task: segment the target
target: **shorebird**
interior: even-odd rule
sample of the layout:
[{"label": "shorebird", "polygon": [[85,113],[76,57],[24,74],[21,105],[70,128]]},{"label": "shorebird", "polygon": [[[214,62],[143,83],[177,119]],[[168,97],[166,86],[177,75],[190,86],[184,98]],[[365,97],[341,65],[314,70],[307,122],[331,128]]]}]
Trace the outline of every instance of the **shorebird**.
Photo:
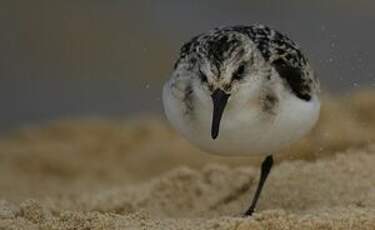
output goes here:
[{"label": "shorebird", "polygon": [[266,156],[262,164],[259,182],[250,206],[246,211],[244,215],[252,215],[255,209],[263,187],[273,165],[273,154],[304,136],[315,124],[318,120],[320,108],[319,93],[319,83],[310,64],[297,45],[285,35],[267,26],[261,25],[243,26],[239,25],[217,28],[194,37],[182,46],[172,74],[169,80],[164,84],[162,97],[166,116],[170,122],[188,141],[209,153],[229,156],[262,154]]}]

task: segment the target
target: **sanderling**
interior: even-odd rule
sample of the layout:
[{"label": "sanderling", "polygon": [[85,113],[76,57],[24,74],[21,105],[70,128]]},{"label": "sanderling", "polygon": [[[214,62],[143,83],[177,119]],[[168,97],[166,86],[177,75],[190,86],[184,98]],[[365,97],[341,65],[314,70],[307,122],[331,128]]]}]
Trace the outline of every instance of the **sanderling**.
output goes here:
[{"label": "sanderling", "polygon": [[262,164],[260,177],[256,191],[250,206],[244,215],[252,215],[265,182],[273,164],[272,154],[281,148],[296,141],[308,132],[314,125],[319,117],[320,105],[318,96],[319,92],[319,83],[308,61],[294,42],[282,33],[263,25],[252,26],[232,26],[217,28],[193,38],[182,46],[171,77],[165,84],[163,90],[163,102],[166,115],[171,124],[184,136],[191,142],[207,152],[222,155],[242,155],[265,154],[266,157]]}]

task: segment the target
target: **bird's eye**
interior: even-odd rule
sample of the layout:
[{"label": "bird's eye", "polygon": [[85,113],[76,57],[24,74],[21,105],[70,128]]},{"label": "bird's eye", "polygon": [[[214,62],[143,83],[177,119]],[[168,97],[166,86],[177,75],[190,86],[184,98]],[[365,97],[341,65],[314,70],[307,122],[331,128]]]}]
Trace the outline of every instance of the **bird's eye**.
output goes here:
[{"label": "bird's eye", "polygon": [[238,68],[233,74],[232,79],[235,80],[241,80],[244,76],[245,69],[245,65],[243,64],[241,64]]},{"label": "bird's eye", "polygon": [[200,69],[199,72],[199,77],[201,80],[201,81],[206,83],[208,80],[207,81],[207,77]]}]

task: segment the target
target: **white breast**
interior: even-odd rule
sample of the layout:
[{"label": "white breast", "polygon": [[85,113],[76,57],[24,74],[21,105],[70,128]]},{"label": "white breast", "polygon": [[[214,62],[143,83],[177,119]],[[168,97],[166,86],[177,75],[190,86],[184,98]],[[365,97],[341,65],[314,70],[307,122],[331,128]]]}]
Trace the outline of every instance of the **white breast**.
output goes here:
[{"label": "white breast", "polygon": [[210,131],[212,111],[212,103],[209,97],[206,101],[199,101],[194,104],[194,116],[189,117],[184,114],[184,107],[180,98],[173,95],[167,82],[163,90],[163,100],[165,112],[168,119],[175,128],[191,142],[207,152],[222,155],[241,155],[264,154],[274,154],[281,148],[296,141],[308,132],[315,124],[319,116],[320,104],[316,95],[308,102],[301,100],[290,94],[285,95],[279,103],[277,112],[272,116],[266,115],[260,106],[245,106],[241,104],[236,105],[230,101],[223,115],[218,138],[213,140],[210,135]]}]

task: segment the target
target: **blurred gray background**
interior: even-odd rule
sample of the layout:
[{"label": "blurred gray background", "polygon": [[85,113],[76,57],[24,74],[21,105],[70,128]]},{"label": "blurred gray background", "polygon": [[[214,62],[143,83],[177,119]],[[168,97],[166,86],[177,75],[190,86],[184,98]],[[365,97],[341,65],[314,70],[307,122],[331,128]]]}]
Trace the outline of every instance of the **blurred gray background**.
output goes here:
[{"label": "blurred gray background", "polygon": [[328,1],[257,0],[247,1],[243,0],[231,1],[216,0],[206,1],[177,1],[75,0],[46,1],[35,0],[0,0],[0,133],[15,128],[59,118],[89,116],[120,117],[132,117],[139,114],[158,113],[162,112],[160,97],[162,82],[168,77],[180,46],[191,37],[214,27],[224,25],[261,23],[270,25],[286,33],[300,44],[312,63],[326,91],[332,94],[340,93],[345,95],[361,87],[372,88],[375,83],[375,1],[366,1],[326,0]]}]

